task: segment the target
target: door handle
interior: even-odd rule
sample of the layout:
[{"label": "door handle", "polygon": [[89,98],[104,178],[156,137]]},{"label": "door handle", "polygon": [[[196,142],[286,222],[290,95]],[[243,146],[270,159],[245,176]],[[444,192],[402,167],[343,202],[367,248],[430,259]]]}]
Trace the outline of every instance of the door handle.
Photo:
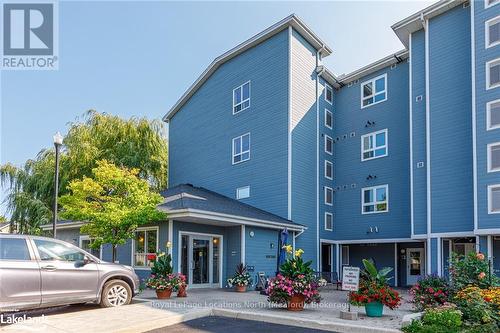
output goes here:
[{"label": "door handle", "polygon": [[41,267],[43,270],[51,271],[53,271],[57,270],[57,267],[52,265],[49,265]]}]

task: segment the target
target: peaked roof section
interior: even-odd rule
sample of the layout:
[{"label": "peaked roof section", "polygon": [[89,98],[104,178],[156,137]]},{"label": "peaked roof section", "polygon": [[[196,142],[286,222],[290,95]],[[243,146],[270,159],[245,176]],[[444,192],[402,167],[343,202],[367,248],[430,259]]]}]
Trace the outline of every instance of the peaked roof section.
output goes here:
[{"label": "peaked roof section", "polygon": [[290,26],[300,33],[310,44],[320,51],[322,56],[325,57],[331,54],[332,50],[298,17],[294,14],[292,14],[242,43],[217,57],[188,89],[164,117],[163,120],[168,122],[174,115],[190,98],[215,71],[219,66],[231,59],[277,34]]},{"label": "peaked roof section", "polygon": [[190,184],[182,184],[160,192],[165,199],[163,203],[158,205],[158,209],[166,212],[172,216],[179,212],[203,213],[216,220],[218,216],[223,217],[230,217],[244,221],[259,223],[263,226],[267,225],[275,227],[287,227],[291,229],[300,230],[307,229],[303,226],[295,223],[289,220],[239,201],[201,187],[196,187]]},{"label": "peaked roof section", "polygon": [[398,22],[391,26],[391,27],[401,41],[407,49],[409,46],[409,34],[410,34],[423,28],[423,20],[432,18],[441,14],[467,1],[468,0],[441,0],[410,16]]}]

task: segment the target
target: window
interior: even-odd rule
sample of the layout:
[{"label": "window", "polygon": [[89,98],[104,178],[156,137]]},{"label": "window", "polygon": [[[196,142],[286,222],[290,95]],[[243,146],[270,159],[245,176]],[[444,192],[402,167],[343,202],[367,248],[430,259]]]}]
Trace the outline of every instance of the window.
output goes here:
[{"label": "window", "polygon": [[54,260],[61,261],[67,261],[72,262],[82,260],[85,258],[85,254],[77,249],[78,248],[71,247],[65,244],[57,242],[37,239],[35,239],[34,242],[38,251],[41,261],[50,261]]},{"label": "window", "polygon": [[248,133],[241,136],[234,138],[232,142],[232,148],[233,152],[232,163],[235,164],[246,161],[250,159],[250,133]]},{"label": "window", "polygon": [[380,131],[363,135],[361,138],[361,160],[364,161],[373,159],[387,156],[388,152],[387,139],[387,129],[385,129]]},{"label": "window", "polygon": [[233,90],[233,114],[236,114],[250,107],[250,81],[249,81],[238,87]]},{"label": "window", "polygon": [[368,214],[386,212],[388,211],[388,185],[383,185],[367,188],[362,188],[362,214]]},{"label": "window", "polygon": [[500,3],[500,0],[485,0],[485,8],[487,8],[499,3]]},{"label": "window", "polygon": [[387,99],[387,88],[386,90],[387,82],[387,74],[385,74],[374,78],[368,81],[363,82],[361,85],[361,108],[362,108],[382,102]]},{"label": "window", "polygon": [[500,184],[495,184],[497,185],[492,185],[488,186],[488,213],[491,214],[500,214]]},{"label": "window", "polygon": [[499,59],[493,60],[486,63],[486,83],[487,89],[490,89],[495,88],[500,86],[500,57]]},{"label": "window", "polygon": [[333,102],[333,90],[331,86],[327,85],[325,85],[325,99],[328,103],[332,104]]},{"label": "window", "polygon": [[343,245],[341,246],[342,252],[342,258],[341,260],[342,266],[348,266],[350,265],[349,258],[349,246]]},{"label": "window", "polygon": [[333,154],[333,142],[332,138],[327,135],[325,135],[324,144],[325,145],[324,148],[325,152],[331,155]]},{"label": "window", "polygon": [[325,160],[325,170],[324,172],[325,178],[329,179],[333,179],[333,164],[329,161]]},{"label": "window", "polygon": [[31,260],[31,257],[25,239],[19,238],[0,238],[0,260]]},{"label": "window", "polygon": [[485,44],[486,48],[492,47],[497,45],[500,44],[500,16],[497,17],[486,21],[485,26]]},{"label": "window", "polygon": [[79,239],[79,247],[85,251],[99,258],[101,258],[101,249],[95,249],[91,248],[92,239],[89,236],[85,235],[81,235]]},{"label": "window", "polygon": [[332,231],[333,229],[333,214],[326,212],[325,213],[325,217],[324,226],[325,230]]},{"label": "window", "polygon": [[487,103],[487,130],[497,129],[500,128],[500,100],[498,100]]},{"label": "window", "polygon": [[151,267],[158,251],[158,230],[157,226],[152,228],[140,228],[135,231],[135,235],[133,243],[133,265],[136,267]]},{"label": "window", "polygon": [[333,204],[333,189],[325,186],[324,189],[324,201],[326,205],[328,205],[332,206]]},{"label": "window", "polygon": [[497,143],[492,143],[487,145],[488,159],[488,172],[496,172],[500,171],[500,142],[495,142]]},{"label": "window", "polygon": [[238,199],[242,199],[250,197],[250,186],[243,186],[245,187],[241,187],[236,190],[236,198]]},{"label": "window", "polygon": [[333,116],[332,112],[327,109],[325,109],[325,126],[331,129],[332,129],[333,125]]}]

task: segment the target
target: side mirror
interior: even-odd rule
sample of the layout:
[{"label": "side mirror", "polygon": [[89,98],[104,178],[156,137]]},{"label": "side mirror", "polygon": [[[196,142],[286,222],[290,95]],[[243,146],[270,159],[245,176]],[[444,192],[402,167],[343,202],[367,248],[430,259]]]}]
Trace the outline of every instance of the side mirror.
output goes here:
[{"label": "side mirror", "polygon": [[84,260],[77,260],[75,263],[75,267],[79,268],[84,266],[94,261],[90,258],[86,256],[82,259]]}]

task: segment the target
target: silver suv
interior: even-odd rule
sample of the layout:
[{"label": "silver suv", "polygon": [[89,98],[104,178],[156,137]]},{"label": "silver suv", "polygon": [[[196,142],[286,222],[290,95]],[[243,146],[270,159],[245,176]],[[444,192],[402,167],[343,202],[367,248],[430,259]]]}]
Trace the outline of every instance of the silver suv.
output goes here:
[{"label": "silver suv", "polygon": [[111,307],[129,304],[133,296],[137,294],[139,287],[139,279],[132,267],[105,262],[73,245],[63,241],[42,237],[22,235],[0,234],[0,312],[5,312],[54,306],[59,305],[86,303],[97,303],[104,307]]}]

